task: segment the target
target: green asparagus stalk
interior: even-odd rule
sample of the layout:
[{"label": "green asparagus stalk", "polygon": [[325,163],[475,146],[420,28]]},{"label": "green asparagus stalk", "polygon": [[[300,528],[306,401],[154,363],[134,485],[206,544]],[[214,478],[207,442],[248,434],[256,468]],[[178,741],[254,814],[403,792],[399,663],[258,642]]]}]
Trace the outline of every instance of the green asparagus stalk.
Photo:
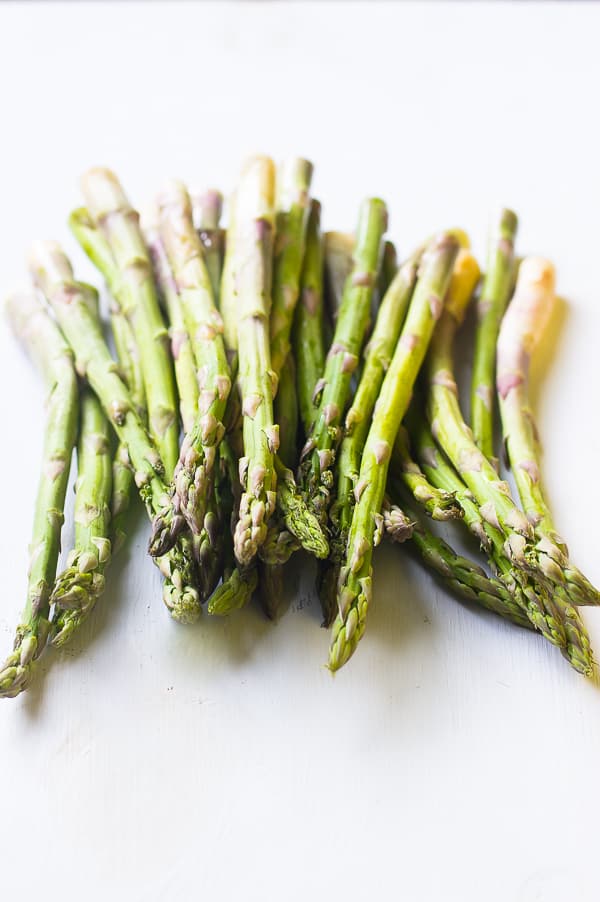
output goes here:
[{"label": "green asparagus stalk", "polygon": [[139,216],[131,206],[116,176],[108,169],[97,168],[87,171],[82,180],[82,188],[89,211],[103,233],[111,250],[120,278],[120,298],[123,312],[131,324],[139,352],[141,368],[148,408],[150,434],[154,438],[164,464],[167,479],[171,478],[178,458],[179,446],[179,431],[176,394],[173,370],[168,343],[168,335],[161,315],[154,283],[150,258],[139,227]]},{"label": "green asparagus stalk", "polygon": [[353,258],[355,243],[354,235],[335,231],[330,231],[325,233],[323,241],[324,263],[324,304],[325,320],[332,333],[336,322],[346,283],[353,269]]},{"label": "green asparagus stalk", "polygon": [[501,326],[497,351],[497,387],[506,449],[524,511],[534,528],[539,551],[552,559],[564,574],[566,591],[571,602],[577,605],[600,604],[600,593],[570,561],[566,544],[556,530],[541,483],[536,429],[528,397],[529,368],[531,356],[541,338],[554,301],[555,293],[555,281],[554,268],[550,262],[540,258],[531,257],[525,259],[520,267],[515,293]]},{"label": "green asparagus stalk", "polygon": [[160,235],[175,278],[187,329],[196,361],[199,393],[197,415],[193,426],[184,439],[175,473],[171,503],[155,520],[150,547],[151,555],[161,555],[167,551],[178,534],[176,525],[181,526],[180,513],[194,535],[201,535],[217,449],[225,430],[223,420],[231,385],[231,379],[222,335],[223,322],[214,302],[208,271],[204,262],[202,247],[193,223],[191,203],[184,185],[173,180],[164,190],[159,200]]},{"label": "green asparagus stalk", "polygon": [[414,383],[424,358],[436,322],[440,316],[458,250],[457,241],[450,234],[442,234],[430,243],[421,261],[418,279],[398,343],[383,382],[364,448],[358,480],[354,488],[356,501],[353,512],[344,561],[340,574],[337,617],[333,625],[329,664],[331,671],[339,669],[351,656],[364,632],[371,595],[373,546],[380,540],[382,527],[381,514],[392,447],[398,430],[409,403]]},{"label": "green asparagus stalk", "polygon": [[463,518],[463,511],[456,499],[454,493],[441,490],[430,483],[418,464],[411,456],[408,432],[402,425],[397,434],[392,453],[390,465],[390,478],[391,484],[396,486],[402,483],[414,498],[423,508],[429,517],[435,520],[442,521]]},{"label": "green asparagus stalk", "polygon": [[219,308],[220,296],[220,290],[223,262],[225,233],[220,227],[220,221],[222,213],[223,197],[219,191],[212,189],[200,195],[193,196],[191,200],[194,225],[197,230],[202,247],[205,264],[209,275],[214,301]]},{"label": "green asparagus stalk", "polygon": [[[405,511],[412,522],[412,543],[418,552],[424,565],[435,574],[452,593],[460,598],[485,608],[522,627],[532,629],[532,625],[524,611],[504,584],[495,577],[490,577],[479,565],[465,557],[456,553],[449,544],[429,530],[414,510],[404,502]],[[384,516],[385,533],[395,542],[395,533],[390,530]]]},{"label": "green asparagus stalk", "polygon": [[452,346],[457,325],[462,321],[468,300],[457,292],[452,305],[448,306],[437,327],[427,360],[426,373],[429,384],[428,411],[434,436],[457,470],[477,501],[483,520],[504,533],[506,554],[516,567],[529,570],[539,584],[540,580],[558,590],[553,598],[549,592],[540,591],[530,598],[530,617],[547,638],[562,649],[567,641],[566,652],[574,667],[581,671],[591,667],[591,655],[588,636],[575,610],[561,597],[564,589],[564,575],[554,561],[544,555],[534,546],[532,529],[527,519],[513,502],[508,485],[499,479],[492,465],[475,444],[460,412],[453,372]]},{"label": "green asparagus stalk", "polygon": [[308,433],[315,417],[314,391],[323,374],[325,363],[325,353],[323,337],[323,249],[320,228],[321,207],[318,201],[312,200],[307,228],[305,253],[300,283],[300,295],[296,308],[292,333],[293,352],[297,368],[297,392],[300,415],[304,433]]},{"label": "green asparagus stalk", "polygon": [[138,351],[132,328],[123,311],[123,291],[119,272],[109,244],[85,207],[81,207],[70,213],[69,225],[74,236],[91,261],[102,275],[106,283],[110,297],[109,309],[114,341],[122,377],[135,400],[139,415],[143,420],[147,416],[145,404],[145,396]]},{"label": "green asparagus stalk", "polygon": [[273,267],[272,306],[270,323],[271,363],[273,371],[279,377],[290,350],[290,334],[300,289],[300,281],[310,205],[309,193],[313,167],[310,162],[301,158],[290,158],[279,168],[277,181],[276,230]]},{"label": "green asparagus stalk", "polygon": [[518,226],[517,214],[508,209],[501,209],[489,237],[487,263],[487,269],[478,303],[478,322],[476,331],[472,378],[471,405],[471,424],[475,441],[485,456],[493,462],[494,456],[494,391],[496,352],[496,343],[502,317],[508,303],[513,283],[515,265],[514,242]]},{"label": "green asparagus stalk", "polygon": [[[85,376],[99,399],[106,415],[121,442],[127,449],[139,494],[152,518],[164,507],[168,498],[168,492],[164,477],[164,466],[138,415],[134,401],[125,385],[109,352],[98,324],[86,303],[88,290],[80,283],[74,281],[71,265],[58,244],[54,242],[40,242],[32,248],[29,264],[36,282],[49,300],[61,328],[75,355],[78,372]],[[183,539],[164,557],[157,562],[166,580],[162,597],[172,616],[180,622],[193,622],[200,613],[198,594],[194,586],[193,563],[189,549]]]},{"label": "green asparagus stalk", "polygon": [[342,422],[350,391],[351,378],[358,364],[369,320],[371,300],[381,257],[383,238],[387,225],[387,212],[384,202],[378,199],[368,199],[363,204],[360,212],[352,271],[346,282],[331,347],[327,356],[323,377],[316,388],[317,409],[311,429],[301,455],[300,482],[304,493],[317,516],[325,523],[333,487],[333,465],[342,434]]},{"label": "green asparagus stalk", "polygon": [[[415,416],[412,407],[409,416],[409,429],[424,471],[431,482],[441,488],[454,493],[463,508],[465,525],[478,540],[489,557],[493,570],[528,616],[533,626],[554,644],[560,648],[561,652],[578,672],[589,676],[592,672],[592,657],[589,641],[576,624],[566,630],[561,614],[555,607],[547,585],[528,572],[514,565],[507,553],[504,533],[484,519],[473,495],[450,464],[441,456],[429,429],[422,418]],[[545,635],[550,629],[552,636]]]},{"label": "green asparagus stalk", "polygon": [[[264,611],[270,620],[277,620],[280,611],[283,595],[283,576],[284,566],[291,555],[301,547],[300,542],[287,530],[280,506],[273,519],[266,540],[259,552],[260,560],[258,567],[258,596]],[[287,473],[293,478],[292,470],[297,464],[298,399],[296,389],[296,378],[294,358],[290,352],[281,371],[278,391],[274,404],[275,419],[279,427],[280,443],[278,457],[283,467],[287,468],[278,484],[278,497],[280,500]],[[317,531],[320,536],[321,532],[317,523]]]},{"label": "green asparagus stalk", "polygon": [[64,516],[64,504],[73,449],[76,440],[78,409],[78,389],[72,354],[59,329],[34,294],[14,294],[7,301],[6,310],[13,331],[25,347],[41,372],[49,394],[48,398],[41,474],[38,486],[30,552],[27,599],[16,634],[13,651],[0,668],[0,697],[15,697],[28,686],[33,676],[34,663],[45,647],[50,629],[50,600],[60,549],[60,537]]},{"label": "green asparagus stalk", "polygon": [[253,157],[244,167],[235,199],[233,233],[228,241],[222,285],[222,303],[237,309],[237,342],[239,359],[238,380],[242,398],[244,455],[240,462],[240,480],[244,488],[234,535],[235,556],[243,567],[249,564],[266,538],[268,522],[275,509],[277,481],[274,466],[274,456],[279,444],[278,431],[273,419],[273,399],[276,381],[270,362],[269,329],[271,283],[271,264],[274,223],[274,169],[272,161],[265,157]]},{"label": "green asparagus stalk", "polygon": [[362,454],[377,399],[387,370],[394,353],[407,312],[416,280],[419,258],[418,254],[402,266],[393,280],[381,304],[371,339],[366,349],[364,365],[357,391],[345,419],[345,435],[341,445],[337,466],[337,489],[336,498],[331,507],[331,553],[329,559],[319,568],[317,585],[323,616],[323,626],[328,627],[332,625],[337,609],[337,593],[340,571],[346,550],[355,502],[354,491],[358,478]]},{"label": "green asparagus stalk", "polygon": [[397,273],[399,265],[396,247],[392,241],[386,240],[384,244],[381,263],[378,276],[377,287],[377,293],[380,299],[383,300]]},{"label": "green asparagus stalk", "polygon": [[197,416],[199,392],[195,359],[189,333],[186,326],[182,304],[170,263],[156,226],[144,223],[143,232],[145,241],[151,257],[155,279],[166,309],[175,375],[179,398],[179,407],[184,433],[191,432]]},{"label": "green asparagus stalk", "polygon": [[104,571],[111,557],[110,522],[110,507],[112,487],[112,461],[110,451],[110,434],[108,424],[98,400],[89,387],[82,389],[80,429],[77,451],[78,471],[75,502],[75,545],[67,560],[67,567],[57,578],[50,601],[56,606],[52,626],[52,644],[59,646],[87,619],[104,589],[105,582]]}]

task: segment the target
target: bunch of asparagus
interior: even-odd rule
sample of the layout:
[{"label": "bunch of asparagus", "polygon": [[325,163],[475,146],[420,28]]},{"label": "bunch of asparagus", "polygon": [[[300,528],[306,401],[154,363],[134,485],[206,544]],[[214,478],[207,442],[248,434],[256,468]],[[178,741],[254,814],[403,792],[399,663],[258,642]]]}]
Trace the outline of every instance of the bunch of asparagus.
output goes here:
[{"label": "bunch of asparagus", "polygon": [[[126,515],[136,488],[151,521],[150,554],[164,578],[163,600],[174,620],[192,624],[206,602],[209,614],[228,615],[257,595],[267,616],[275,620],[281,612],[287,561],[301,548],[317,559],[317,586],[325,626],[332,627],[329,667],[334,672],[349,660],[364,633],[372,594],[373,550],[382,538],[408,544],[454,595],[544,635],[582,675],[593,673],[592,651],[578,607],[600,603],[600,594],[570,560],[566,544],[556,531],[540,482],[537,435],[528,399],[528,365],[555,298],[554,266],[540,257],[515,257],[516,215],[503,209],[492,229],[484,279],[464,233],[456,228],[433,234],[399,264],[393,243],[386,239],[387,211],[383,201],[371,197],[361,204],[355,233],[320,232],[321,204],[311,197],[312,164],[296,157],[277,169],[268,157],[248,159],[228,204],[228,228],[221,226],[223,199],[216,190],[193,198],[181,182],[168,182],[142,223],[115,175],[107,169],[91,169],[81,181],[85,205],[70,214],[71,231],[106,283],[108,318],[101,320],[97,290],[75,278],[71,263],[57,242],[37,242],[27,257],[33,287],[9,297],[6,308],[12,328],[42,372],[49,394],[43,459],[34,520],[27,600],[11,653],[0,670],[0,695],[15,696],[30,684],[35,663],[48,644],[63,646],[87,618],[104,590],[106,567],[127,533]],[[470,428],[463,417],[454,376],[454,338],[474,297],[477,303]],[[74,447],[77,459],[74,546],[57,574],[66,492]],[[433,521],[461,523],[478,541],[481,561],[460,556],[435,532]],[[521,506],[498,472],[496,409]]]}]

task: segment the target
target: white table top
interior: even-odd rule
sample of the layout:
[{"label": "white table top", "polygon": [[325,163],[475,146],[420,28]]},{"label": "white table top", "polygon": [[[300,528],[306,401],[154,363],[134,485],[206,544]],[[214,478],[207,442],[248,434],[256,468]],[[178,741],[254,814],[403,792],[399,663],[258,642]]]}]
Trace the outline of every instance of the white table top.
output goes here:
[{"label": "white table top", "polygon": [[[334,680],[323,667],[328,647],[307,573],[286,617],[274,628],[253,607],[226,621],[207,620],[187,630],[170,622],[161,604],[158,575],[143,553],[148,530],[140,517],[138,530],[111,569],[108,590],[91,621],[63,654],[49,654],[36,685],[26,696],[0,704],[0,860],[0,897],[103,900],[401,898],[416,902],[523,902],[598,899],[600,691],[575,674],[544,641],[456,603],[400,550],[385,547],[377,553],[375,598],[365,637],[355,658]],[[392,234],[403,250],[438,226],[461,224],[482,254],[490,211],[504,203],[520,213],[519,250],[546,254],[556,262],[561,303],[535,387],[535,404],[545,445],[544,473],[556,518],[583,570],[600,583],[597,525],[600,482],[587,480],[600,454],[598,338],[600,334],[598,56],[599,7],[591,4],[339,4],[25,4],[0,6],[0,119],[2,123],[0,283],[4,292],[23,277],[22,258],[31,238],[64,238],[83,276],[95,277],[65,229],[66,214],[78,201],[77,176],[92,163],[111,165],[139,205],[171,174],[193,185],[231,187],[241,160],[248,152],[303,153],[316,161],[315,193],[322,199],[326,227],[352,228],[361,197],[378,192],[390,202]],[[0,617],[1,655],[8,651],[25,590],[26,554],[41,444],[42,392],[38,381],[2,321],[0,329],[3,501],[0,523],[4,586]],[[600,650],[600,611],[585,614],[594,643]]]}]

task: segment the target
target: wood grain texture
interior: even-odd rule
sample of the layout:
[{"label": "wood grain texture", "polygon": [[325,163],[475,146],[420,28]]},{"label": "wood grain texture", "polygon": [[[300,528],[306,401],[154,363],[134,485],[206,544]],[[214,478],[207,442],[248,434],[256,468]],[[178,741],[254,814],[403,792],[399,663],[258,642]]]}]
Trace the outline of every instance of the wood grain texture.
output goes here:
[{"label": "wood grain texture", "polygon": [[[1,899],[21,893],[32,861],[46,900],[180,900],[369,898],[425,902],[524,902],[597,899],[600,885],[596,832],[600,803],[600,689],[581,680],[544,642],[453,601],[396,548],[377,552],[374,603],[365,639],[351,664],[333,679],[324,668],[328,646],[305,568],[287,616],[274,628],[253,608],[228,621],[206,619],[189,629],[170,623],[160,599],[158,574],[143,554],[148,530],[140,515],[134,535],[109,573],[107,595],[71,648],[49,656],[42,678],[26,697],[0,704]],[[599,6],[591,4],[340,4],[29,4],[0,6],[0,114],[4,135],[0,165],[0,283],[7,291],[22,275],[26,244],[39,236],[64,240],[83,278],[96,277],[66,232],[66,214],[78,202],[77,177],[91,164],[111,165],[140,206],[170,174],[188,180],[192,189],[216,185],[227,191],[246,152],[299,153],[316,160],[315,193],[323,202],[325,229],[352,225],[362,196],[381,194],[390,205],[392,234],[402,254],[437,227],[463,225],[482,259],[489,213],[497,204],[511,205],[522,218],[517,251],[543,253],[555,261],[563,304],[551,361],[536,367],[535,403],[545,444],[544,473],[557,521],[581,567],[598,583],[600,570],[594,511],[600,510],[600,482],[592,483],[578,500],[582,468],[600,453],[598,338],[599,131],[597,111]],[[25,590],[26,550],[41,441],[39,383],[2,322],[0,329],[3,507],[11,516],[0,521],[3,572],[0,639],[7,650]],[[594,644],[600,651],[600,611],[585,611]]]}]

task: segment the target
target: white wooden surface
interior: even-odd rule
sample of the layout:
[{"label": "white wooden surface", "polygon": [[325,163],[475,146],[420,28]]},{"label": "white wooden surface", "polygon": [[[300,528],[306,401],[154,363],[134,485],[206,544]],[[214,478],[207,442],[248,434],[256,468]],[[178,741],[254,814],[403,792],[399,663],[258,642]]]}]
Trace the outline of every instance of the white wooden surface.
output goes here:
[{"label": "white wooden surface", "polygon": [[[328,648],[306,572],[286,618],[274,629],[252,608],[226,622],[204,620],[195,628],[176,627],[161,608],[158,576],[143,554],[147,533],[143,521],[112,570],[106,595],[89,625],[64,654],[49,657],[29,695],[0,704],[0,897],[105,900],[400,898],[418,902],[597,900],[600,890],[598,860],[600,691],[577,676],[543,641],[455,603],[398,550],[378,552],[375,598],[366,638],[352,663],[333,680],[323,666]],[[21,278],[23,254],[30,239],[49,236],[65,239],[82,275],[93,276],[65,229],[65,216],[78,199],[77,176],[91,163],[111,164],[140,205],[169,174],[228,189],[246,152],[303,153],[317,161],[315,190],[323,201],[327,227],[352,227],[361,196],[379,192],[391,203],[391,231],[403,250],[439,225],[461,224],[482,252],[489,212],[499,203],[513,205],[522,217],[518,248],[553,256],[563,298],[535,403],[546,444],[545,475],[556,516],[581,567],[600,582],[597,524],[600,483],[584,481],[600,454],[598,338],[600,331],[598,143],[599,7],[591,4],[337,4],[1,5],[0,9],[0,224],[0,282],[5,290]],[[25,588],[26,552],[41,440],[41,387],[2,322],[0,340],[2,448],[2,655],[8,649]],[[585,615],[593,638],[600,649],[600,612]]]}]

